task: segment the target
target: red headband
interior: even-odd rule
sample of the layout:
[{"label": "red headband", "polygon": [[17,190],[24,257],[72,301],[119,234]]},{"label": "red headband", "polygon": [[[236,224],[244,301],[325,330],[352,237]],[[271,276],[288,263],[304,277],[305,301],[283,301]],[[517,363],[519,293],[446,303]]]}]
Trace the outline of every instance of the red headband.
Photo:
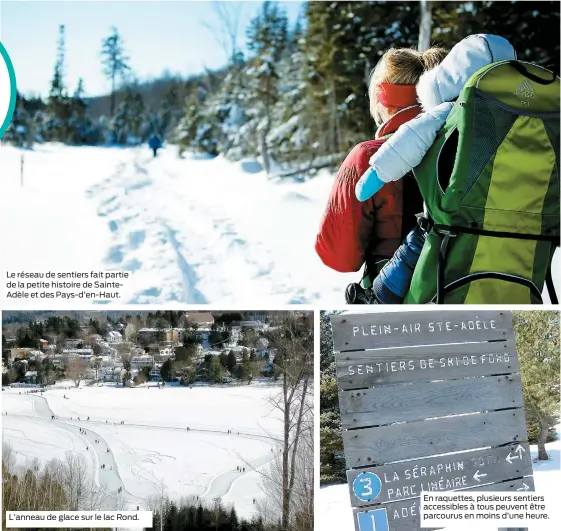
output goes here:
[{"label": "red headband", "polygon": [[400,109],[417,104],[417,100],[416,85],[402,85],[396,84],[380,83],[377,87],[377,95],[378,101],[386,107]]}]

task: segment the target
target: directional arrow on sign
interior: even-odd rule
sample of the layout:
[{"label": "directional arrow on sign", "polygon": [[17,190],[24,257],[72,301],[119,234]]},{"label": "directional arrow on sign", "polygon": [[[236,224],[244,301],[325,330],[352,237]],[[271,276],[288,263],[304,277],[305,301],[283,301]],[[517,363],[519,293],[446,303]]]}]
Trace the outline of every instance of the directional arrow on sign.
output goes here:
[{"label": "directional arrow on sign", "polygon": [[480,480],[479,478],[485,477],[488,475],[484,473],[483,474],[479,474],[479,470],[477,470],[473,476],[474,479],[478,482],[480,482]]},{"label": "directional arrow on sign", "polygon": [[522,459],[522,454],[526,452],[522,445],[518,445],[514,452],[515,455],[511,455],[510,450],[508,456],[504,459],[510,463],[511,465],[513,460],[517,460]]},{"label": "directional arrow on sign", "polygon": [[528,491],[530,488],[527,484],[523,482],[523,487],[516,490],[519,491]]},{"label": "directional arrow on sign", "polygon": [[508,464],[512,464],[512,461],[515,460],[520,459],[520,457],[515,455],[516,456],[512,456],[509,451],[509,453],[505,459],[510,463]]}]

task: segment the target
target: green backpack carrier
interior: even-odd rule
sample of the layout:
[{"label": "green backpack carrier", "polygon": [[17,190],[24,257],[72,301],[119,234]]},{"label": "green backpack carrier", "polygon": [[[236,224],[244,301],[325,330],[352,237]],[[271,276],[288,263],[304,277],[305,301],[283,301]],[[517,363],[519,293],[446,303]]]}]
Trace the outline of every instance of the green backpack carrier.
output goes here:
[{"label": "green backpack carrier", "polygon": [[501,304],[542,303],[541,293],[546,282],[552,303],[557,303],[551,276],[551,262],[560,237],[559,132],[560,126],[560,80],[555,74],[537,65],[518,61],[502,61],[491,64],[475,73],[465,85],[435,141],[421,162],[413,171],[425,203],[425,216],[418,221],[426,231],[426,239],[404,303]]}]

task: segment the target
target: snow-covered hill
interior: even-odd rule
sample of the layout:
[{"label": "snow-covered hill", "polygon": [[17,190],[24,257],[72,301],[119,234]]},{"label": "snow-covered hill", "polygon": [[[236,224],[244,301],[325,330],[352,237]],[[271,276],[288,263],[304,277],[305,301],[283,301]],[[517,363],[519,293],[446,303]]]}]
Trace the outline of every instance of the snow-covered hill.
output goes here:
[{"label": "snow-covered hill", "polygon": [[[35,458],[44,463],[54,458],[64,460],[67,451],[84,456],[97,485],[109,496],[116,497],[121,486],[123,499],[129,507],[146,506],[148,497],[156,495],[164,484],[167,496],[173,499],[196,497],[209,503],[220,497],[225,505],[234,505],[239,514],[249,517],[256,513],[257,505],[252,502],[264,499],[259,472],[254,472],[267,467],[278,449],[277,438],[282,435],[282,423],[267,400],[279,392],[279,387],[257,385],[226,388],[204,387],[179,387],[126,389],[103,385],[95,387],[49,389],[43,396],[25,393],[25,389],[11,389],[2,393],[3,442],[11,445],[20,464],[29,463]],[[245,474],[236,470],[238,466],[246,469]]]}]

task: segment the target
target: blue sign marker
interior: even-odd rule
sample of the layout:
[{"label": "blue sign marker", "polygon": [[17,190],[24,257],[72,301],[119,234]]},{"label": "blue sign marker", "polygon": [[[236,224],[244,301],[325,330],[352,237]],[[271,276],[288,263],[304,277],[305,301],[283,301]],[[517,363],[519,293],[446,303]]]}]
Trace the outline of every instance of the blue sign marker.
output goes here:
[{"label": "blue sign marker", "polygon": [[360,531],[388,531],[390,530],[388,521],[387,510],[382,508],[383,509],[378,509],[357,513],[358,525]]},{"label": "blue sign marker", "polygon": [[378,497],[381,491],[382,483],[380,479],[376,474],[369,472],[365,472],[357,476],[353,482],[352,488],[355,496],[362,501],[370,501]]}]

